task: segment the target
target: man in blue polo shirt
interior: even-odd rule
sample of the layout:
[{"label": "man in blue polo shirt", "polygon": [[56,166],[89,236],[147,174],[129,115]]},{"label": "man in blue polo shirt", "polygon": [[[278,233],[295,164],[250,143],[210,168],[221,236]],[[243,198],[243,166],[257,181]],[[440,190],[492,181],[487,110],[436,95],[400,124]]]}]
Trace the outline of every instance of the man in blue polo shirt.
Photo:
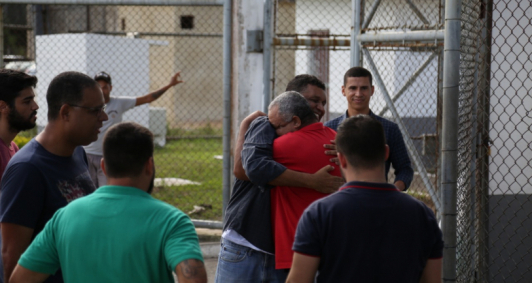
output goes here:
[{"label": "man in blue polo shirt", "polygon": [[372,83],[372,75],[367,69],[360,67],[353,67],[346,72],[344,76],[344,84],[342,87],[342,94],[346,97],[348,104],[348,110],[341,116],[325,123],[326,126],[331,128],[336,131],[338,127],[346,118],[362,114],[369,115],[382,123],[385,132],[386,142],[390,149],[390,156],[386,163],[386,168],[385,173],[387,177],[391,165],[393,166],[395,175],[394,185],[402,191],[408,189],[413,179],[413,171],[406,147],[402,136],[397,124],[374,114],[369,107],[370,100],[374,93],[375,88]]},{"label": "man in blue polo shirt", "polygon": [[432,283],[441,282],[441,276],[443,245],[442,234],[432,211],[421,202],[406,194],[401,192],[393,185],[387,183],[384,175],[385,161],[389,156],[389,148],[385,143],[385,137],[383,127],[379,121],[367,115],[359,115],[345,120],[338,130],[336,140],[340,168],[347,182],[338,192],[314,202],[305,211],[298,224],[293,248],[294,254],[292,267],[287,282],[337,282],[423,282]]},{"label": "man in blue polo shirt", "polygon": [[104,138],[102,168],[109,179],[109,185],[101,187],[93,194],[75,201],[58,211],[21,257],[9,282],[41,282],[60,267],[66,282],[175,282],[172,273],[175,271],[179,283],[198,283],[207,281],[202,255],[194,227],[188,216],[174,207],[150,196],[155,174],[153,155],[153,135],[149,130],[135,123],[121,123],[110,128]]}]

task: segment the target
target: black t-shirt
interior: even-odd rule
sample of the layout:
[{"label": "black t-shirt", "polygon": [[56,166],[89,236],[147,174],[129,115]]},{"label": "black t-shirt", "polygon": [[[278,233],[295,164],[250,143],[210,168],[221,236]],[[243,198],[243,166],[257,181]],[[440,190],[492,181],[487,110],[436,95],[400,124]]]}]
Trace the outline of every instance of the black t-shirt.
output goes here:
[{"label": "black t-shirt", "polygon": [[[0,198],[0,223],[12,223],[34,229],[32,239],[40,232],[58,209],[66,206],[69,202],[94,192],[95,187],[89,175],[85,153],[81,146],[76,148],[72,156],[66,157],[55,155],[49,152],[33,138],[29,143],[13,156],[5,170],[1,183]],[[45,282],[63,282],[59,271],[57,274],[48,278]]]},{"label": "black t-shirt", "polygon": [[293,251],[306,255],[320,257],[317,282],[418,282],[428,259],[442,258],[443,248],[442,234],[432,211],[421,202],[406,194],[398,191],[394,185],[358,182],[346,183],[340,191],[317,201],[307,208],[299,222],[293,247]]}]

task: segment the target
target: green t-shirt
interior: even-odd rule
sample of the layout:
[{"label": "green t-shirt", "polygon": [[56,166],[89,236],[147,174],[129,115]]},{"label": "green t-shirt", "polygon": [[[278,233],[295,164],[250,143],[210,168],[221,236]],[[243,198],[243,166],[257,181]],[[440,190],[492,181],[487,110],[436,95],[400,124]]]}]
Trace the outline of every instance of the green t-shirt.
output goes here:
[{"label": "green t-shirt", "polygon": [[39,234],[19,260],[19,264],[26,268],[39,273],[54,274],[60,266],[66,282],[174,282],[172,272],[181,261],[188,259],[203,260],[198,238],[193,225],[188,216],[174,207],[151,197],[148,193],[136,188],[115,186],[103,186],[91,195],[78,199],[56,212],[43,231]]}]

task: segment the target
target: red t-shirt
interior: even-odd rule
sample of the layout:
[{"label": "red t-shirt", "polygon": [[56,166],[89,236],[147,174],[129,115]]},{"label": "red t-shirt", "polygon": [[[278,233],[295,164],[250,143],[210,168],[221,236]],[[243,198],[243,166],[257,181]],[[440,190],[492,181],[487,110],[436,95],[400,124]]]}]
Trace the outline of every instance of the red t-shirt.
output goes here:
[{"label": "red t-shirt", "polygon": [[[273,156],[276,161],[293,170],[312,174],[327,165],[332,165],[335,169],[330,172],[332,175],[341,176],[339,166],[328,161],[333,157],[325,154],[324,144],[330,144],[336,135],[335,131],[325,126],[321,123],[314,123],[295,132],[289,133],[274,140],[273,149]],[[276,269],[284,269],[291,268],[293,254],[292,247],[298,222],[305,209],[314,201],[328,195],[316,191],[312,189],[297,187],[285,187],[279,186],[271,190],[272,225],[274,234]]]},{"label": "red t-shirt", "polygon": [[0,141],[0,181],[9,161],[12,157],[19,149],[17,145],[12,141],[9,147],[5,145],[4,141]]}]

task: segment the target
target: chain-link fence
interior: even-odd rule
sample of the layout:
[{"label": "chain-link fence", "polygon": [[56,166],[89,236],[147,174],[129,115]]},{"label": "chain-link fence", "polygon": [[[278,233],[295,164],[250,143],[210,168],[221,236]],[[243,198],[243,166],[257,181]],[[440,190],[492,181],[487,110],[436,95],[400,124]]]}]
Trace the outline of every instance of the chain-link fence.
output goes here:
[{"label": "chain-link fence", "polygon": [[532,272],[530,265],[532,258],[532,211],[530,195],[532,191],[532,130],[532,97],[530,93],[532,86],[530,57],[532,53],[531,35],[532,5],[529,1],[502,0],[498,1],[462,1],[461,59],[459,149],[457,273],[459,282],[532,282]]},{"label": "chain-link fence", "polygon": [[[410,140],[409,151],[417,153],[419,162],[423,165],[427,173],[422,176],[416,171],[409,193],[421,199],[435,209],[426,187],[428,183],[433,188],[437,188],[439,155],[438,124],[439,62],[442,44],[442,40],[428,43],[395,42],[391,43],[375,42],[365,42],[363,46],[371,57],[383,82],[381,86],[374,80],[376,88],[369,107],[374,113],[396,122],[402,120],[409,133],[403,137]],[[347,109],[347,102],[341,91],[344,73],[350,68],[350,47],[335,45],[324,46],[283,45],[275,47],[274,66],[274,95],[282,94],[288,82],[296,75],[304,73],[315,75],[325,83],[327,99],[326,112],[322,122],[330,120],[344,114]],[[352,1],[346,0],[326,1],[289,1],[277,0],[276,4],[275,23],[276,37],[308,38],[349,39],[351,30]],[[397,32],[403,31],[435,29],[441,28],[440,1],[376,1],[363,1],[363,22],[361,32],[368,34],[383,30]],[[394,101],[399,114],[396,118],[389,110],[383,98],[383,92],[387,92]],[[367,58],[363,58],[363,66],[371,70]],[[392,169],[389,178],[392,183],[395,177]]]},{"label": "chain-link fence", "polygon": [[[54,76],[64,71],[79,71],[92,77],[101,70],[111,74],[113,88],[110,96],[141,96],[166,86],[175,72],[180,71],[184,82],[170,89],[159,99],[148,105],[138,106],[124,114],[124,120],[132,120],[150,128],[156,139],[155,161],[156,165],[156,188],[154,196],[176,206],[195,219],[222,220],[222,94],[223,58],[222,49],[223,5],[201,6],[105,6],[83,5],[24,5],[11,4],[3,5],[4,25],[4,39],[6,67],[27,70],[24,66],[31,65],[39,81],[36,91],[41,114],[47,111],[45,96],[47,86]],[[45,115],[39,115],[38,125],[40,129],[46,124]]]}]

